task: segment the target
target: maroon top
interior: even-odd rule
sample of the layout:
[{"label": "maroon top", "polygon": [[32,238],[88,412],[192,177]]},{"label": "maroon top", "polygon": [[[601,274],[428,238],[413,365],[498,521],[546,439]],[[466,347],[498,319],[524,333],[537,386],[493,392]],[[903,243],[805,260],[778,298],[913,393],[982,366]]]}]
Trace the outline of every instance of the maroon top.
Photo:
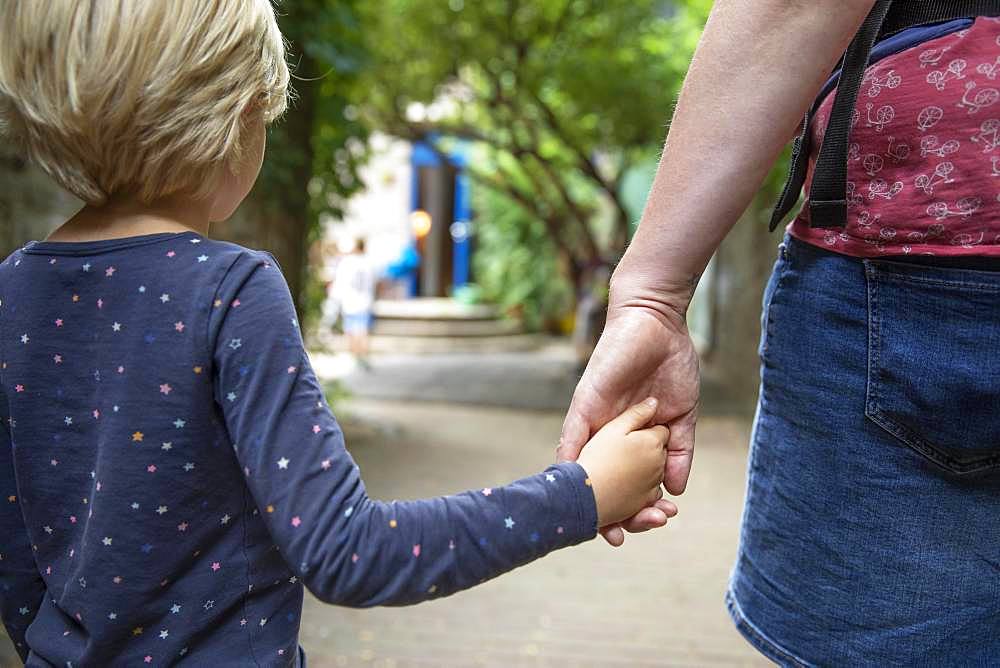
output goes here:
[{"label": "maroon top", "polygon": [[[1000,256],[1000,83],[1000,19],[980,17],[969,27],[919,44],[878,61],[867,69],[854,112],[848,161],[848,223],[845,229],[810,229],[808,207],[804,207],[788,229],[793,236],[803,241],[856,257],[917,254],[946,256],[975,255]],[[805,186],[808,191],[835,94],[830,93],[818,108],[812,132],[809,168]]]}]

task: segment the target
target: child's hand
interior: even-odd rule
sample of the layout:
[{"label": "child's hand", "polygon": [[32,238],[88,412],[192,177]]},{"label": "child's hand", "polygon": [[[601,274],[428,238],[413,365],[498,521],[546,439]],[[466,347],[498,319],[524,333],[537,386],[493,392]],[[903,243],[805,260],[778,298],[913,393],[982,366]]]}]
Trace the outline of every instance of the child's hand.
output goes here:
[{"label": "child's hand", "polygon": [[630,517],[662,497],[661,485],[666,461],[666,447],[669,437],[669,430],[663,426],[646,427],[654,415],[657,401],[651,398],[630,408],[599,430],[583,449],[578,461],[589,476],[596,502],[599,526],[603,527]]}]

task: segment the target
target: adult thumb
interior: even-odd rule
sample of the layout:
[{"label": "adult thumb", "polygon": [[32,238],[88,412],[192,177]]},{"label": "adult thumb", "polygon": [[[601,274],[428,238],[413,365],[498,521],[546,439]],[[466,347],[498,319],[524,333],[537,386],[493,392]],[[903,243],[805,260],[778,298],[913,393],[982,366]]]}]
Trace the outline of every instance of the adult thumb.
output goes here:
[{"label": "adult thumb", "polygon": [[613,420],[615,427],[621,430],[625,433],[629,433],[647,427],[653,418],[659,401],[655,397],[650,397],[641,402],[630,407],[619,416]]},{"label": "adult thumb", "polygon": [[576,461],[590,436],[589,426],[584,417],[576,409],[575,404],[571,404],[569,411],[564,421],[557,450],[557,462]]}]

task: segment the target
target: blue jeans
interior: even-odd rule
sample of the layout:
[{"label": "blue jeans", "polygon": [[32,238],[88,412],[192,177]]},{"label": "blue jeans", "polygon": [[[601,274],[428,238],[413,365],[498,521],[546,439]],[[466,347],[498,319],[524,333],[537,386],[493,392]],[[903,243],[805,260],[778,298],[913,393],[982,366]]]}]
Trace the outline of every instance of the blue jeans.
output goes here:
[{"label": "blue jeans", "polygon": [[765,294],[761,346],[761,390],[751,445],[747,494],[737,560],[726,599],[739,631],[763,654],[782,665],[888,665],[975,666],[1000,664],[1000,273],[845,257],[786,238]]}]

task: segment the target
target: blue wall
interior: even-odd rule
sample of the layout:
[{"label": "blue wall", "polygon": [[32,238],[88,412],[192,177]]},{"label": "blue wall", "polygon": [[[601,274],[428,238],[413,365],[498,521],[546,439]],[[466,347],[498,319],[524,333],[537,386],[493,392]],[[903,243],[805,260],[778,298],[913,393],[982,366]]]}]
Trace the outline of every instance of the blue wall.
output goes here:
[{"label": "blue wall", "polygon": [[[468,145],[457,141],[449,151],[443,151],[449,164],[457,169],[454,199],[454,221],[448,221],[453,243],[453,289],[466,285],[470,281],[471,271],[471,241],[469,233],[469,224],[472,217],[471,194],[471,180],[467,172],[468,160]],[[419,205],[419,168],[424,167],[439,167],[442,163],[440,155],[427,142],[415,142],[412,148],[411,162],[412,166],[411,211],[415,211]],[[414,274],[411,284],[411,295],[417,295],[417,280]],[[432,136],[431,141],[437,140]]]}]

